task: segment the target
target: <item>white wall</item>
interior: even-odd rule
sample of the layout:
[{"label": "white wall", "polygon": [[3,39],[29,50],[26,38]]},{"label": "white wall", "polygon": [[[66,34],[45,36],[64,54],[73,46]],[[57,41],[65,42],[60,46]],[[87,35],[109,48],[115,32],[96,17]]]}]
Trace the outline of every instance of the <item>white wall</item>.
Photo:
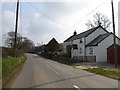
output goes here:
[{"label": "white wall", "polygon": [[[65,54],[66,52],[66,46],[68,45],[77,44],[78,48],[76,51],[76,49],[72,49],[71,51],[71,55],[73,59],[73,56],[85,56],[85,50],[86,52],[86,56],[96,56],[96,62],[107,62],[107,48],[113,44],[113,34],[110,35],[101,42],[97,45],[99,46],[92,46],[93,50],[93,54],[89,54],[90,49],[89,48],[91,47],[86,47],[86,51],[85,48],[85,42],[86,44],[86,45],[97,37],[101,34],[103,34],[107,32],[105,31],[101,28],[98,28],[95,32],[91,33],[88,37],[85,38],[81,38],[82,42],[83,43],[80,43],[80,39],[73,40],[72,42],[67,42],[63,43],[63,47]],[[120,45],[120,41],[117,37],[116,40],[116,41],[118,45]],[[80,48],[82,48],[82,54],[80,54]],[[86,43],[85,41],[86,38]]]},{"label": "white wall", "polygon": [[[113,34],[109,35],[108,37],[98,44],[98,46],[92,46],[93,50],[93,54],[89,54],[90,49],[89,51],[89,48],[91,47],[87,47],[86,50],[86,55],[89,56],[93,56],[91,55],[96,56],[96,62],[107,62],[107,48],[113,44]],[[120,45],[120,41],[117,37],[116,40],[116,41],[118,45]]]},{"label": "white wall", "polygon": [[119,46],[120,44],[120,39],[116,38],[116,42]]},{"label": "white wall", "polygon": [[[72,50],[74,49],[71,50],[72,54],[71,52],[72,57],[75,56],[85,56],[85,52],[87,57],[88,54],[88,56],[92,56],[92,54],[89,54],[89,47],[88,49],[87,47],[85,51],[85,43],[87,44],[93,40],[101,34],[105,34],[107,32],[105,31],[101,28],[99,28],[93,32],[87,37],[85,38],[81,38],[82,42],[83,43],[80,43],[80,39],[75,40],[74,39],[73,44],[77,44],[78,46],[78,50]],[[82,54],[80,54],[80,48],[82,48]],[[86,38],[86,42],[85,41]],[[93,49],[94,49],[94,48],[93,47]],[[94,55],[94,52],[93,53]]]},{"label": "white wall", "polygon": [[93,40],[101,34],[103,34],[108,33],[106,31],[101,28],[99,28],[92,33],[86,37],[86,44],[87,44]]},{"label": "white wall", "polygon": [[[99,62],[107,62],[107,48],[113,44],[113,35],[112,34],[108,36],[108,37],[98,44],[98,46],[94,47],[94,54],[96,54],[96,61]],[[116,37],[117,43],[118,45],[118,39]],[[119,41],[120,43],[120,40]],[[120,45],[120,44],[119,43],[119,45]]]},{"label": "white wall", "polygon": [[[86,56],[96,56],[95,51],[96,46],[91,46],[87,47],[86,48]],[[93,49],[93,54],[88,53],[90,52],[90,47],[92,47]]]},{"label": "white wall", "polygon": [[96,57],[96,61],[99,62],[107,62],[107,48],[113,44],[113,35],[109,35],[108,37],[98,44],[97,48],[95,48]]},{"label": "white wall", "polygon": [[[77,44],[78,48],[76,51],[76,49],[72,49],[71,53],[72,51],[72,59],[74,55],[75,56],[84,56],[85,52],[85,41],[84,43],[85,39],[86,38],[81,38],[82,42],[83,43],[80,43],[80,39],[77,39],[73,41],[73,44]],[[80,54],[80,48],[82,48],[82,54]]]}]

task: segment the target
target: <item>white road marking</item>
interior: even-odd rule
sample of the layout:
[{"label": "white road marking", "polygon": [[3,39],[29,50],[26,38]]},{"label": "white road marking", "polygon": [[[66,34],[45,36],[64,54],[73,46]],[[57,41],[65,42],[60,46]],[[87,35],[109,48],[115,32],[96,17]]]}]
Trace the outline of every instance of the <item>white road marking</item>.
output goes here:
[{"label": "white road marking", "polygon": [[39,56],[37,54],[33,54],[33,56]]},{"label": "white road marking", "polygon": [[78,87],[79,86],[74,85],[73,86],[73,87],[79,90],[81,89]]},{"label": "white road marking", "polygon": [[53,69],[48,65],[46,66],[53,71],[58,75],[59,75],[59,73]]}]

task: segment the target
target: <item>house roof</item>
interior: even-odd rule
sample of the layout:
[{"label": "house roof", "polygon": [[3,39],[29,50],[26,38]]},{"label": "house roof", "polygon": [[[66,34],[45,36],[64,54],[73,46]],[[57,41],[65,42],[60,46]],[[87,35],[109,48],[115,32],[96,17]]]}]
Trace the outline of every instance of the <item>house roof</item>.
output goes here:
[{"label": "house roof", "polygon": [[86,45],[87,46],[96,46],[107,37],[111,34],[113,33],[104,33],[106,34],[102,34],[100,35],[96,38]]},{"label": "house roof", "polygon": [[96,30],[98,30],[96,29],[100,27],[107,32],[106,30],[101,27],[103,26],[98,26],[96,27],[95,27],[86,31],[81,33],[77,35],[73,35],[69,37],[69,38],[64,41],[65,42],[74,41],[72,40],[83,38],[81,37],[86,37],[90,34]]}]

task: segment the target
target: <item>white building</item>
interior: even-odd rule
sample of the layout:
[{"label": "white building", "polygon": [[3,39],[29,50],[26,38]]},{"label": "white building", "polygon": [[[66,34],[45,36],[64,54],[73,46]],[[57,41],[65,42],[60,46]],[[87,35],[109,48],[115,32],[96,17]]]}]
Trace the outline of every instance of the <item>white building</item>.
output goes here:
[{"label": "white building", "polygon": [[[71,53],[71,58],[80,60],[85,61],[90,61],[103,62],[107,62],[107,48],[113,44],[113,34],[110,32],[109,32],[106,30],[101,26],[96,26],[98,27],[93,28],[79,34],[76,34],[76,32],[74,32],[74,35],[73,35],[64,41],[63,46],[64,53],[66,53],[66,49],[67,45],[71,45],[72,46]],[[117,36],[116,38],[116,41],[119,46],[120,44],[120,40]]]}]

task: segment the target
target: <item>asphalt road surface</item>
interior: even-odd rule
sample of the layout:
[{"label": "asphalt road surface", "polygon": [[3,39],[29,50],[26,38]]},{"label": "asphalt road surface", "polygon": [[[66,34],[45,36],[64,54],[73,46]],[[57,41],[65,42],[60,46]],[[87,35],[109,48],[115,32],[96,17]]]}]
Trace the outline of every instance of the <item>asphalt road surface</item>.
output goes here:
[{"label": "asphalt road surface", "polygon": [[96,74],[90,73],[86,71],[74,68],[74,67],[63,64],[58,63],[48,59],[43,58],[34,54],[27,54],[27,59],[24,65],[22,70],[15,80],[14,80],[9,88],[75,88],[79,90],[81,90],[81,88],[118,88],[118,81],[113,79],[112,79],[102,76]]}]

